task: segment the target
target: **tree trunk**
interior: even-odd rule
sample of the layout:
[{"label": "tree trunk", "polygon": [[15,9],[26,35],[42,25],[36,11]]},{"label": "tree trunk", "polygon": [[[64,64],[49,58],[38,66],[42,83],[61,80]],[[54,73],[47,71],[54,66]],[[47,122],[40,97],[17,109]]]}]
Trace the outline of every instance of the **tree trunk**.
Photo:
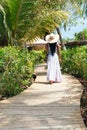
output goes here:
[{"label": "tree trunk", "polygon": [[56,29],[59,36],[60,42],[63,50],[66,50],[66,48],[63,42],[61,34],[59,28],[57,27]]}]

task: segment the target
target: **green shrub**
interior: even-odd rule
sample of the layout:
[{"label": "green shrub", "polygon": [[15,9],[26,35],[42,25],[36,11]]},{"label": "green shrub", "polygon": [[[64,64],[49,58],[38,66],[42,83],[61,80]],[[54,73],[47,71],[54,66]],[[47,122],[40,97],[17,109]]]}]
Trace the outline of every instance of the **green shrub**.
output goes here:
[{"label": "green shrub", "polygon": [[7,46],[9,47],[0,48],[0,95],[4,96],[9,97],[13,96],[21,92],[22,91],[23,91],[24,86],[29,86],[32,82],[32,74],[34,70],[34,65],[44,62],[45,56],[45,54],[43,50],[39,51],[32,51],[29,53],[27,49],[23,48],[25,49],[20,49],[16,47],[15,47]]},{"label": "green shrub", "polygon": [[75,33],[75,40],[87,40],[87,28],[82,31],[78,33]]},{"label": "green shrub", "polygon": [[31,84],[31,80],[34,67],[33,69],[33,63],[31,59],[30,54],[26,51],[28,50],[21,50],[18,48],[13,47],[9,46],[10,47],[5,47],[0,49],[0,94],[4,96],[9,97],[17,94],[21,92],[24,89],[20,86],[28,85]]},{"label": "green shrub", "polygon": [[45,61],[46,55],[44,51],[45,50],[35,51],[37,50],[33,50],[30,52],[31,58],[33,61],[34,65],[41,63],[43,63]]},{"label": "green shrub", "polygon": [[67,50],[62,52],[62,61],[63,61],[61,65],[62,67],[63,72],[66,72],[74,75],[80,77],[86,78],[87,80],[87,46],[82,46],[84,47],[78,47],[70,49]]}]

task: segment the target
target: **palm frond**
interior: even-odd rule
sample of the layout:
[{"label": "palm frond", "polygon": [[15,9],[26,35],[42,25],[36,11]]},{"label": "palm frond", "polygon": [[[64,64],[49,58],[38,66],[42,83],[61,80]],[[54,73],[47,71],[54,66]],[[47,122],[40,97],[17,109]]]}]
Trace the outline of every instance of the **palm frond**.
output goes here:
[{"label": "palm frond", "polygon": [[25,36],[25,40],[33,41],[31,40],[35,39],[35,37],[40,37],[44,36],[46,32],[52,32],[55,28],[56,27],[60,26],[60,25],[63,21],[67,20],[68,16],[68,13],[61,10],[62,11],[53,11],[50,13],[45,14],[42,18],[39,18],[36,24],[33,28],[32,30],[32,28],[28,30],[27,34]]},{"label": "palm frond", "polygon": [[3,23],[5,27],[6,28],[7,28],[6,19],[6,14],[3,7],[0,5],[0,9],[3,15]]},{"label": "palm frond", "polygon": [[8,14],[9,12],[9,14],[8,18],[9,16],[8,20],[11,21],[8,23],[11,23],[9,26],[11,25],[12,30],[15,30],[17,28],[19,15],[20,15],[20,9],[22,5],[22,0],[12,0],[14,1],[11,0],[7,0],[7,6],[9,10]]},{"label": "palm frond", "polygon": [[7,33],[9,40],[10,38],[10,33],[6,20],[6,13],[2,5],[0,3],[0,10],[2,13],[2,17],[4,18],[0,19],[0,24],[2,20],[3,23],[1,28],[2,28],[1,32],[2,31],[4,27],[4,31],[3,34]]}]

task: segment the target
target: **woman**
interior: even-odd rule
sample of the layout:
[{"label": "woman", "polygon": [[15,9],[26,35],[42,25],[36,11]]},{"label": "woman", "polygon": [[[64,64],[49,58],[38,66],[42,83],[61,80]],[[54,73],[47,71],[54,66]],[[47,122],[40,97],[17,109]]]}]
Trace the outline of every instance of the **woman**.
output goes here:
[{"label": "woman", "polygon": [[[48,52],[47,63],[47,79],[51,85],[53,82],[61,82],[62,77],[61,79],[61,73],[59,60],[60,56],[60,51],[59,50],[60,48],[57,42],[58,42],[59,38],[58,35],[50,34],[46,36],[46,42],[47,40],[46,48]],[[58,56],[57,54],[58,52]]]}]

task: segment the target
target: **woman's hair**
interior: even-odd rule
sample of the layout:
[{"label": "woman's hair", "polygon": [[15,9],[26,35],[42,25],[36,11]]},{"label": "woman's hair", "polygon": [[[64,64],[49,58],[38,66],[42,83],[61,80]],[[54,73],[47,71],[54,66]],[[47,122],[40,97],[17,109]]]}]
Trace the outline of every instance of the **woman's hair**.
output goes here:
[{"label": "woman's hair", "polygon": [[53,56],[56,51],[56,44],[58,43],[51,43],[53,44],[49,44],[50,49],[52,56]]}]

